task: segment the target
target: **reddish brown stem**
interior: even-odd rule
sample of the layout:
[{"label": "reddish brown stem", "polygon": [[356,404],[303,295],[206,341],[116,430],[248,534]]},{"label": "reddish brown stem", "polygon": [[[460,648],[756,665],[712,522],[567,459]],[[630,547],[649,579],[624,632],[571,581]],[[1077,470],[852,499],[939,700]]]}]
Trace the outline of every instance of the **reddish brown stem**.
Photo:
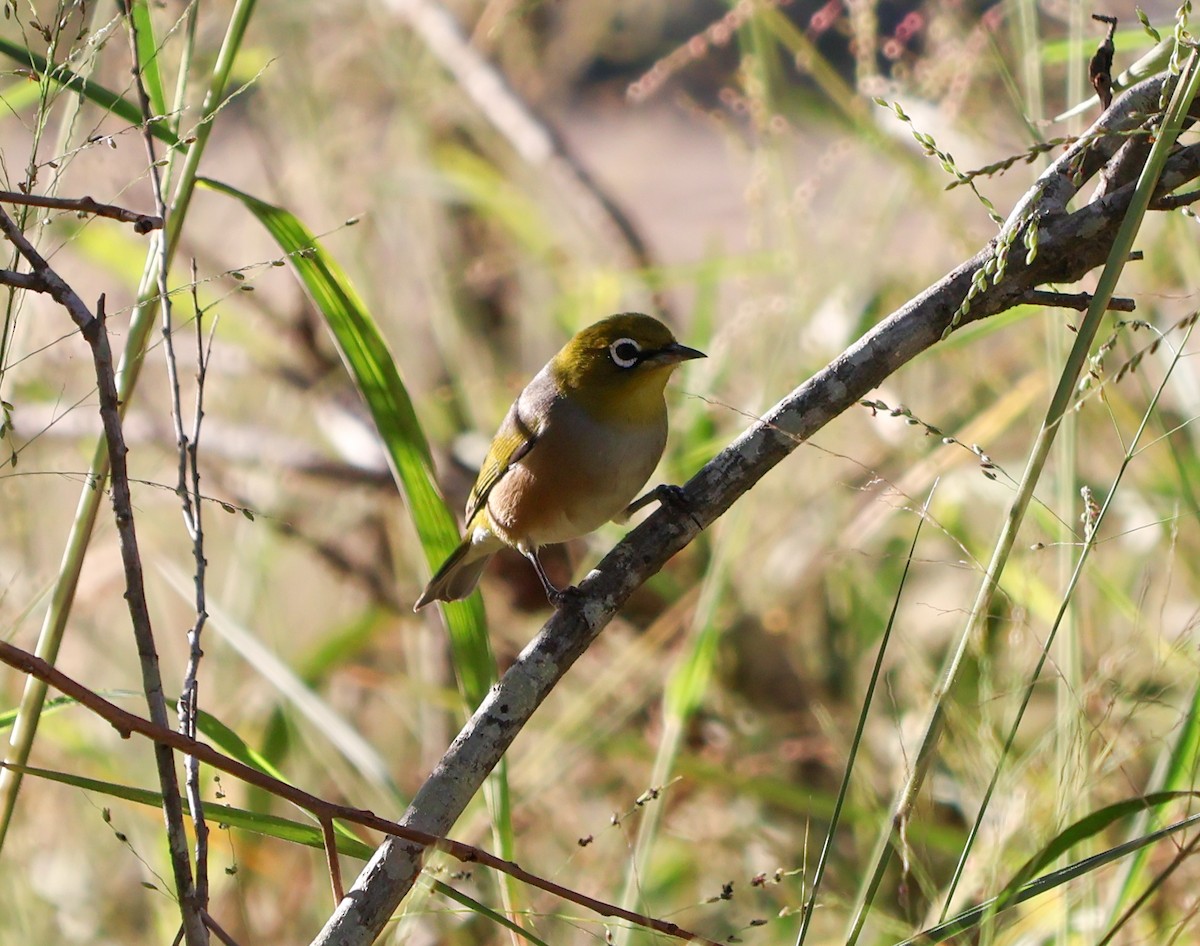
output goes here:
[{"label": "reddish brown stem", "polygon": [[143,234],[162,228],[164,224],[162,216],[142,213],[117,206],[98,202],[89,196],[77,198],[62,198],[0,190],[0,202],[26,206],[69,211],[87,215],[98,216],[132,224],[136,232]]},{"label": "reddish brown stem", "polygon": [[326,845],[334,844],[329,857],[334,860],[335,841],[331,840],[332,819],[338,819],[383,832],[421,847],[439,850],[465,863],[476,863],[507,874],[519,881],[602,915],[619,918],[668,936],[709,946],[720,944],[670,922],[643,915],[586,895],[539,876],[477,847],[417,830],[379,816],[370,811],[332,803],[265,774],[221,753],[210,746],[124,710],[31,653],[0,640],[0,661],[53,687],[107,721],[126,739],[134,733],[147,737],[157,744],[184,753],[309,811],[324,825],[331,825],[326,831]]}]

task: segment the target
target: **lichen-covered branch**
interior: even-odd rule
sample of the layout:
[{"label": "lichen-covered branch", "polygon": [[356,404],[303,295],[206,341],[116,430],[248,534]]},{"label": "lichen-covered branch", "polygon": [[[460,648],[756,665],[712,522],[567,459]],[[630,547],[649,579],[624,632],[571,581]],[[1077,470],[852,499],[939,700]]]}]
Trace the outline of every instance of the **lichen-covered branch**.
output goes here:
[{"label": "lichen-covered branch", "polygon": [[[1073,283],[1105,261],[1130,200],[1139,168],[1133,159],[1146,140],[1142,130],[1149,116],[1157,114],[1165,78],[1158,76],[1131,88],[1043,173],[1011,213],[999,237],[876,326],[823,369],[790,393],[709,463],[684,487],[691,515],[661,509],[626,536],[580,584],[580,596],[555,613],[486,697],[414,798],[401,823],[436,834],[446,834],[536,708],[635,590],[798,446],[951,330],[1039,299],[1039,286]],[[361,946],[374,940],[418,876],[424,851],[410,842],[388,838],[373,857],[314,942],[315,946]],[[1162,177],[1164,195],[1200,176],[1200,150],[1196,145],[1176,151]],[[1103,188],[1090,202],[1070,213],[1067,208],[1083,185],[1104,171]],[[1005,246],[1029,248],[1006,257],[1003,267],[996,267],[1000,252]]]}]

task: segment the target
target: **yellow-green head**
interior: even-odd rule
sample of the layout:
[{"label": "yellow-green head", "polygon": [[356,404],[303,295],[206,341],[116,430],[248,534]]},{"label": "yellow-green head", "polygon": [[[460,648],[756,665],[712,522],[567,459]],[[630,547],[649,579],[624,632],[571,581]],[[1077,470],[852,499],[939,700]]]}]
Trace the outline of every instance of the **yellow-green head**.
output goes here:
[{"label": "yellow-green head", "polygon": [[636,423],[663,410],[662,392],[672,370],[682,361],[706,357],[704,353],[679,344],[665,324],[650,316],[637,313],[624,313],[606,318],[580,331],[554,356],[548,368],[561,393],[573,399],[595,416],[608,420]]}]

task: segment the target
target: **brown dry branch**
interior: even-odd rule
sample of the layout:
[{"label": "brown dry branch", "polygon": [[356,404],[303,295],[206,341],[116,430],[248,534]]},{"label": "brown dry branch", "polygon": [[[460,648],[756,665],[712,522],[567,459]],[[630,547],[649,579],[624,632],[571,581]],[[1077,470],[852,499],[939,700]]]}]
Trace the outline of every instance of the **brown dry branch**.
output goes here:
[{"label": "brown dry branch", "polygon": [[336,840],[334,832],[334,824],[332,818],[324,818],[320,820],[332,890],[335,904],[344,898],[344,886],[341,873],[340,862],[337,855]]},{"label": "brown dry branch", "polygon": [[[169,257],[166,240],[160,235],[153,247],[158,257],[156,277],[173,425],[179,462],[176,494],[180,499],[185,527],[192,544],[195,567],[194,579],[196,619],[188,632],[189,654],[177,706],[179,732],[194,738],[197,731],[196,719],[199,707],[199,668],[202,657],[201,636],[208,617],[206,609],[206,565],[199,472],[197,464],[198,441],[203,414],[203,396],[206,365],[202,329],[202,310],[196,305],[196,329],[199,354],[194,422],[190,438],[184,431],[181,392],[174,343],[171,296],[168,283]],[[146,153],[154,205],[160,220],[166,220],[167,210],[163,192],[163,179],[152,130],[153,111],[145,83],[135,18],[127,0],[120,4],[125,15],[135,89],[142,116],[141,135]],[[207,909],[209,901],[208,856],[209,830],[204,816],[198,762],[190,756],[183,759],[186,795],[194,832],[194,909],[198,915]],[[192,285],[195,302],[196,272],[193,262]]]},{"label": "brown dry branch", "polygon": [[1163,196],[1154,202],[1151,209],[1164,211],[1185,208],[1200,200],[1200,190],[1193,190],[1180,194]]},{"label": "brown dry branch", "polygon": [[212,916],[205,910],[202,914],[203,919],[207,928],[226,946],[240,946],[235,939],[222,928]]},{"label": "brown dry branch", "polygon": [[[780,401],[684,486],[691,515],[660,509],[626,536],[579,585],[579,593],[567,606],[555,612],[484,700],[415,796],[400,823],[439,835],[450,829],[534,711],[635,590],[792,451],[921,352],[933,347],[949,330],[1037,300],[1041,285],[1073,283],[1104,262],[1129,205],[1146,152],[1127,145],[1127,134],[1156,112],[1165,78],[1159,75],[1130,88],[1099,118],[1083,139],[1058,158],[1018,203],[1001,233],[1012,235],[1011,246],[1035,226],[1037,253],[1013,254],[999,280],[983,276],[996,265],[997,239],[884,320],[827,366]],[[425,850],[409,842],[391,837],[382,844],[314,942],[314,946],[363,946],[377,937],[418,876]],[[1174,152],[1161,179],[1164,195],[1200,176],[1200,146],[1188,146]],[[1084,183],[1104,170],[1102,188],[1090,202],[1070,213],[1066,208]],[[980,282],[966,311],[962,303]]]},{"label": "brown dry branch", "polygon": [[[1074,293],[1068,293],[1040,290],[1035,290],[1028,294],[1027,304],[1050,308],[1063,308],[1081,311],[1086,311],[1089,307],[1093,298],[1092,294],[1084,292]],[[1136,302],[1132,299],[1115,297],[1110,299],[1106,307],[1106,311],[1132,312],[1136,310]]]},{"label": "brown dry branch", "polygon": [[[340,892],[341,880],[336,868],[336,849],[327,847],[335,842],[331,823],[336,819],[385,833],[422,850],[430,848],[446,853],[464,863],[478,864],[507,874],[520,881],[604,916],[614,916],[671,937],[711,946],[719,945],[675,924],[621,908],[550,881],[476,847],[416,829],[383,818],[370,811],[333,803],[268,775],[172,729],[127,712],[33,654],[0,640],[0,662],[50,685],[108,722],[125,738],[134,733],[150,738],[158,749],[181,752],[310,812],[321,825],[331,868],[331,885]],[[176,804],[180,799],[176,788]]]},{"label": "brown dry branch", "polygon": [[0,203],[4,203],[76,212],[80,214],[104,217],[118,221],[132,224],[137,233],[144,234],[163,228],[164,223],[162,215],[150,215],[130,210],[114,205],[97,202],[90,196],[75,198],[63,198],[9,191],[0,190]]},{"label": "brown dry branch", "polygon": [[[126,456],[128,452],[121,425],[113,358],[105,323],[104,298],[100,298],[94,315],[69,285],[52,269],[8,214],[0,207],[0,230],[28,263],[46,293],[68,312],[91,350],[96,377],[100,413],[110,461],[110,494],[117,528],[126,583],[125,593],[141,666],[145,694],[151,718],[156,725],[169,726],[165,697],[145,592],[143,570],[136,534]],[[173,754],[168,747],[156,745],[155,757],[162,794],[170,859],[188,946],[203,946],[210,941],[197,904]],[[0,271],[1,284],[7,272]]]}]

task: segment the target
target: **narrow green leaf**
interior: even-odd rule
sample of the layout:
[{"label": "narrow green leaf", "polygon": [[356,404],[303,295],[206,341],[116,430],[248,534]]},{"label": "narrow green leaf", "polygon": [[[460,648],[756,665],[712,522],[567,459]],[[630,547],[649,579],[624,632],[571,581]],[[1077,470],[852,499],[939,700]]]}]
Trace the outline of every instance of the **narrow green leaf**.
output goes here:
[{"label": "narrow green leaf", "polygon": [[[1038,57],[1043,65],[1060,65],[1070,62],[1072,56],[1077,54],[1070,37],[1058,39],[1048,38],[1042,41],[1037,50]],[[1133,50],[1147,45],[1148,36],[1141,25],[1117,31],[1113,37],[1115,46],[1126,56],[1131,56]],[[1093,48],[1086,50],[1087,56],[1102,42],[1104,34],[1098,25],[1096,29],[1095,42],[1091,44]]]},{"label": "narrow green leaf", "polygon": [[1036,879],[1026,884],[1004,904],[999,904],[999,898],[993,898],[950,919],[924,930],[894,946],[929,946],[946,941],[957,935],[980,925],[986,917],[1044,894],[1078,877],[1086,875],[1141,849],[1200,823],[1200,813],[1181,820],[1159,830],[1122,844]]},{"label": "narrow green leaf", "polygon": [[[459,543],[457,523],[435,486],[431,454],[413,407],[384,338],[343,270],[293,214],[220,182],[201,178],[206,187],[240,200],[276,240],[329,327],[344,362],[369,409],[387,451],[393,475],[406,500],[430,567],[436,569]],[[480,599],[477,593],[464,601],[445,604],[444,612],[466,701],[473,706],[483,698],[495,675]]]},{"label": "narrow green leaf", "polygon": [[[43,714],[77,704],[75,698],[64,696],[58,696],[45,701],[44,705]],[[20,712],[19,708],[0,712],[0,730],[4,730],[12,727]],[[98,692],[103,696],[110,699],[142,697],[141,693],[130,690],[106,690]]]},{"label": "narrow green leaf", "polygon": [[439,881],[434,881],[433,886],[436,891],[446,897],[466,907],[470,910],[500,925],[536,946],[548,946],[545,942],[512,921],[507,917],[493,910],[485,905]]},{"label": "narrow green leaf", "polygon": [[518,189],[494,164],[467,148],[454,145],[446,145],[437,150],[436,156],[437,168],[446,181],[461,194],[463,199],[489,220],[503,227],[529,252],[543,259],[549,258],[554,251],[553,229],[543,218],[536,203]]},{"label": "narrow green leaf", "polygon": [[147,0],[134,0],[130,5],[133,26],[135,31],[138,59],[141,65],[142,80],[152,109],[155,116],[164,116],[167,111],[166,101],[158,58],[159,51],[149,11]]},{"label": "narrow green leaf", "polygon": [[251,747],[233,730],[207,711],[198,710],[196,719],[197,729],[225,754],[273,778],[283,781],[287,781],[279,770],[267,759]]},{"label": "narrow green leaf", "polygon": [[[323,833],[318,825],[307,824],[276,816],[206,801],[202,804],[205,817],[210,823],[227,825],[268,837],[316,848],[324,848]],[[22,773],[151,807],[162,808],[162,798],[160,793],[72,774],[33,767],[12,765],[10,767]],[[336,841],[339,853],[365,860],[372,856],[374,848],[349,834],[344,828],[337,835]],[[336,828],[344,827],[335,823]]]},{"label": "narrow green leaf", "polygon": [[6,109],[15,113],[25,108],[34,106],[40,101],[41,91],[38,84],[28,79],[20,79],[0,89],[0,100]]},{"label": "narrow green leaf", "polygon": [[[324,835],[319,826],[207,801],[202,803],[205,818],[211,823],[225,825],[280,840],[320,849],[325,847]],[[161,793],[62,772],[26,766],[9,766],[25,774],[153,808],[162,808]],[[536,946],[548,946],[545,942],[498,912],[436,879],[432,885],[437,892],[477,914],[500,925]],[[335,821],[337,853],[365,861],[375,853],[373,848],[353,835],[347,827]],[[233,732],[209,715],[206,724],[229,733]]]},{"label": "narrow green leaf", "polygon": [[[393,476],[406,502],[431,569],[438,567],[460,542],[457,523],[435,485],[432,457],[413,406],[383,336],[344,271],[295,215],[222,183],[200,177],[199,181],[212,189],[240,200],[277,241],[310,297],[324,317],[344,363],[370,411],[388,455]],[[480,597],[477,592],[465,600],[442,605],[462,694],[468,711],[481,702],[497,674]],[[503,857],[514,859],[512,821],[505,764],[501,763],[491,775],[487,797],[497,844]]]},{"label": "narrow green leaf", "polygon": [[[1177,730],[1174,744],[1165,760],[1165,769],[1160,780],[1155,777],[1151,784],[1157,781],[1163,791],[1181,791],[1183,786],[1191,784],[1196,759],[1200,753],[1200,685],[1193,688],[1188,710]],[[1144,884],[1149,862],[1149,852],[1142,850],[1129,861],[1116,888],[1117,894],[1108,905],[1109,925],[1117,922],[1117,917]],[[1140,835],[1154,827],[1157,821],[1152,810],[1148,809],[1131,825],[1131,835]]]},{"label": "narrow green leaf", "polygon": [[[136,103],[114,92],[102,85],[78,74],[64,64],[51,66],[44,57],[10,40],[0,37],[0,52],[17,61],[21,66],[54,83],[77,92],[95,104],[135,126],[140,126],[144,120],[141,110]],[[150,130],[155,137],[171,146],[179,145],[179,138],[160,121],[150,122]]]},{"label": "narrow green leaf", "polygon": [[[60,696],[47,700],[44,707],[43,714],[46,714],[77,702],[73,698]],[[19,709],[13,709],[0,712],[0,731],[10,728],[14,723],[19,713]]]},{"label": "narrow green leaf", "polygon": [[1121,819],[1163,806],[1183,798],[1194,798],[1198,793],[1189,791],[1165,791],[1127,799],[1104,807],[1087,815],[1062,831],[1045,846],[1040,852],[1024,864],[995,899],[995,910],[1000,910],[1009,904],[1020,890],[1040,872],[1064,855],[1074,846],[1096,835]]},{"label": "narrow green leaf", "polygon": [[[200,709],[197,714],[197,729],[209,738],[221,751],[270,777],[288,784],[293,784],[272,763],[251,747],[233,730],[211,714]],[[333,826],[335,833],[342,837],[349,838],[357,841],[357,836],[341,823],[334,821]]]}]

